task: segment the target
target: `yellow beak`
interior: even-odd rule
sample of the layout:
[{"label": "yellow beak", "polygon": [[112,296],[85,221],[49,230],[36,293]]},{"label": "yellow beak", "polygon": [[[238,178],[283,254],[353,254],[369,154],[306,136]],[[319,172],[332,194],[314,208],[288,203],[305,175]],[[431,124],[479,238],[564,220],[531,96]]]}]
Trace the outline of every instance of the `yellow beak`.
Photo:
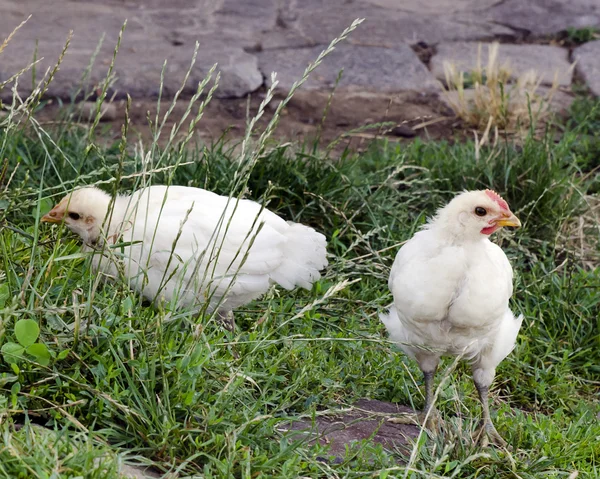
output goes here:
[{"label": "yellow beak", "polygon": [[511,214],[506,214],[503,218],[497,221],[496,222],[497,225],[501,227],[507,227],[505,226],[513,227],[517,227],[515,228],[521,227],[521,223],[520,221],[514,214],[510,213]]},{"label": "yellow beak", "polygon": [[47,214],[43,216],[40,220],[40,222],[55,223],[61,223],[63,219],[63,214],[58,212],[54,209]]}]

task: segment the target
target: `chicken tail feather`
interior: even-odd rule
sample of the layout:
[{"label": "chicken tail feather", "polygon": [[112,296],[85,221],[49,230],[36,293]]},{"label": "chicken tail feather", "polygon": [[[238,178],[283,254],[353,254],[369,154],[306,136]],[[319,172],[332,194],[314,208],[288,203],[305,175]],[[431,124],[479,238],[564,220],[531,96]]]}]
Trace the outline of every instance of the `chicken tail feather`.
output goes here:
[{"label": "chicken tail feather", "polygon": [[287,241],[285,246],[284,259],[280,266],[270,275],[272,280],[284,288],[290,290],[298,286],[308,289],[312,289],[312,284],[320,279],[320,271],[327,266],[328,262],[326,258],[326,239],[324,235],[305,225],[289,222],[289,227],[285,233]]}]

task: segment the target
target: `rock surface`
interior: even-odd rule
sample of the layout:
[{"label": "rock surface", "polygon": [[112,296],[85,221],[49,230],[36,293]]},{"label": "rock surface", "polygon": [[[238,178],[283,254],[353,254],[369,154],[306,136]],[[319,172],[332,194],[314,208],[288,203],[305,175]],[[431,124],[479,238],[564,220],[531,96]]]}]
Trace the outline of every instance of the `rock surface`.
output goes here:
[{"label": "rock surface", "polygon": [[[194,48],[194,43],[178,45],[148,35],[134,20],[128,23],[112,72],[114,77],[109,91],[122,98],[127,93],[136,98],[151,98],[159,95],[163,63],[167,60],[163,84],[164,95],[171,97],[180,89],[186,72],[190,69]],[[97,90],[107,78],[114,54],[114,48],[121,25],[112,15],[105,16],[97,11],[95,20],[105,25],[106,39],[100,47],[88,75],[84,79],[84,71],[89,64],[102,36],[102,30],[92,21],[80,21],[74,18],[73,23],[76,27],[70,45],[48,89],[48,95],[66,99],[80,90],[84,93]],[[33,66],[20,78],[18,90],[22,96],[27,96],[32,89],[57,62],[65,46],[68,30],[66,25],[60,36],[48,32],[39,16],[35,15],[21,28],[3,52],[0,70],[0,81],[3,81],[15,73],[30,66],[35,58],[35,82],[33,86]],[[217,45],[212,41],[203,41],[184,91],[191,94],[217,61],[221,72],[221,81],[217,97],[240,97],[260,87],[263,82],[256,57],[245,52],[241,47]],[[6,19],[2,17],[2,33],[6,35],[11,32],[5,26]],[[46,32],[47,38],[40,38],[36,46],[36,32]],[[17,41],[22,36],[30,36],[29,41]]]},{"label": "rock surface", "polygon": [[[0,35],[5,39],[19,23],[32,16],[11,40],[0,59],[0,82],[5,81],[37,59],[38,64],[21,76],[18,87],[20,94],[26,95],[60,55],[69,31],[74,31],[71,45],[46,94],[67,99],[77,92],[94,92],[108,71],[119,32],[126,18],[128,22],[114,69],[110,93],[122,98],[127,93],[138,99],[155,97],[159,93],[163,61],[168,60],[164,74],[163,97],[172,97],[180,88],[196,42],[201,46],[183,93],[191,94],[213,64],[218,62],[222,77],[216,97],[227,98],[242,97],[262,87],[271,70],[281,71],[282,86],[289,86],[303,66],[356,18],[366,18],[364,22],[326,63],[308,88],[328,88],[341,66],[345,67],[344,83],[348,86],[385,91],[432,90],[435,84],[411,54],[409,47],[419,44],[436,45],[440,54],[433,61],[435,73],[440,77],[438,65],[443,53],[456,47],[455,42],[475,43],[500,38],[505,41],[535,35],[550,35],[566,29],[600,26],[600,3],[596,0],[574,0],[567,2],[556,0],[408,0],[400,2],[393,0],[174,0],[167,2],[156,0],[46,0],[0,0]],[[567,50],[546,46],[533,65],[538,45],[526,45],[515,50],[515,59],[523,55],[524,66],[551,68],[566,61]],[[592,47],[581,47],[578,54],[587,63],[581,70],[591,83],[595,78],[590,74],[600,63],[600,57],[587,53]],[[105,38],[86,80],[82,82],[83,73],[104,34]],[[6,86],[0,95],[4,99],[12,94]],[[568,85],[569,75],[561,76],[561,85]]]},{"label": "rock surface", "polygon": [[418,426],[391,423],[386,420],[398,413],[415,413],[411,409],[383,401],[363,399],[357,402],[351,411],[343,412],[334,416],[317,416],[314,422],[307,420],[295,421],[283,428],[292,440],[305,440],[310,443],[317,441],[323,445],[329,445],[329,454],[338,460],[344,459],[347,446],[352,446],[356,441],[370,440],[388,449],[409,448],[410,442],[418,437],[420,429]]},{"label": "rock surface", "polygon": [[[334,86],[339,73],[343,68],[343,73],[339,86],[354,89],[390,92],[408,90],[431,91],[439,90],[439,84],[409,46],[400,44],[394,49],[378,47],[367,47],[347,44],[338,46],[316,69],[303,87],[310,89],[329,89]],[[317,58],[324,47],[311,47],[296,49],[281,49],[265,51],[259,54],[259,64],[262,71],[266,73],[267,85],[271,85],[270,72],[277,71],[278,87],[288,91],[295,80],[300,79],[306,66]]]},{"label": "rock surface", "polygon": [[[513,80],[518,78],[529,71],[533,70],[542,78],[542,84],[552,85],[556,74],[559,86],[570,86],[572,77],[572,70],[568,58],[568,51],[559,47],[547,45],[518,45],[500,44],[498,51],[498,63],[501,67],[506,64]],[[473,71],[477,66],[479,46],[481,45],[481,64],[485,69],[488,59],[488,51],[491,44],[482,44],[474,42],[453,42],[438,46],[437,53],[431,60],[431,69],[435,77],[443,81],[445,77],[444,68],[444,62],[452,62],[460,71]]]},{"label": "rock surface", "polygon": [[571,1],[551,0],[506,0],[497,3],[488,10],[483,12],[488,21],[507,26],[517,31],[539,35],[546,35],[555,33],[570,28],[598,27],[600,23],[600,3],[596,0],[575,0]]},{"label": "rock surface", "polygon": [[157,479],[163,476],[155,471],[154,471],[149,468],[141,467],[123,464],[120,469],[119,473],[123,478],[132,479]]},{"label": "rock surface", "polygon": [[589,88],[596,96],[600,96],[600,39],[583,45],[574,50],[574,58],[577,63],[577,71],[579,72]]}]

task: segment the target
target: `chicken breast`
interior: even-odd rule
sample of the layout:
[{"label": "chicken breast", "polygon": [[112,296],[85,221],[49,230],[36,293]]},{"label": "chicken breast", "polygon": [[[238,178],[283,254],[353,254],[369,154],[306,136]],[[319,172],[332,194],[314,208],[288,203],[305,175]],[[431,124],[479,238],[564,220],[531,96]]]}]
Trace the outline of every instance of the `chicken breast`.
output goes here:
[{"label": "chicken breast", "polygon": [[394,299],[388,313],[380,316],[392,339],[404,352],[417,361],[424,374],[426,389],[426,414],[433,410],[432,383],[441,356],[458,356],[469,361],[473,370],[473,377],[484,407],[481,437],[499,444],[505,444],[491,422],[487,401],[488,390],[494,379],[496,367],[513,350],[523,316],[515,317],[509,308],[509,300],[513,291],[513,270],[503,250],[489,240],[489,236],[502,226],[519,227],[520,223],[503,199],[491,190],[468,192],[458,195],[400,249],[393,265],[388,284]]}]

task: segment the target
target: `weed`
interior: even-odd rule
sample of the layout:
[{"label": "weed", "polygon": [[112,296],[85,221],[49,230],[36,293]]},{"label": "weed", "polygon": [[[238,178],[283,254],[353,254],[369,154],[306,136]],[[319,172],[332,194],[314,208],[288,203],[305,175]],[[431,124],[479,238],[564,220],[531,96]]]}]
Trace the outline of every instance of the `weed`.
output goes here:
[{"label": "weed", "polygon": [[534,71],[528,71],[511,83],[511,70],[508,64],[501,65],[498,58],[499,44],[495,42],[488,46],[487,66],[482,64],[482,45],[479,45],[476,70],[469,72],[459,71],[453,63],[447,61],[444,65],[446,88],[445,96],[454,113],[468,125],[486,133],[495,128],[505,132],[518,133],[525,137],[529,132],[542,124],[551,114],[550,103],[558,88],[557,76],[555,78],[552,87],[543,93],[539,93],[542,78]]},{"label": "weed", "polygon": [[600,38],[599,32],[598,28],[594,27],[587,27],[581,28],[569,27],[566,32],[566,40],[569,45],[577,46]]}]

